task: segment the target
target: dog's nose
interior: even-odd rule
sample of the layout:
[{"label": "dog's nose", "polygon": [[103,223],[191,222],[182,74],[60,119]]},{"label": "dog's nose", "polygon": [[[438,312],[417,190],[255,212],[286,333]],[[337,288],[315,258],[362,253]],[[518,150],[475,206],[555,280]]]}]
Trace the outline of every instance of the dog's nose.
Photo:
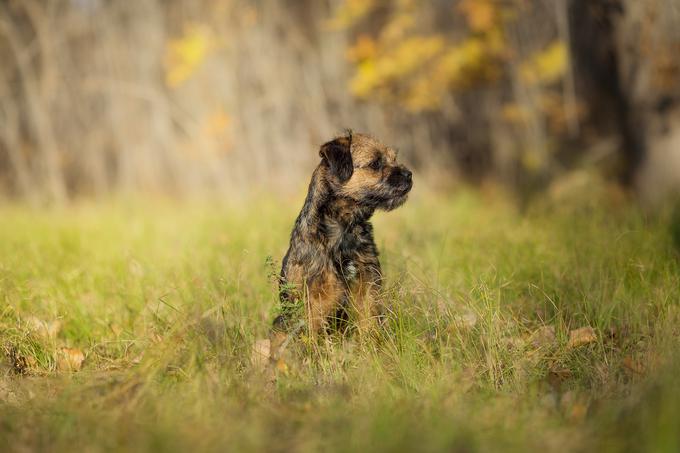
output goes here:
[{"label": "dog's nose", "polygon": [[402,171],[402,174],[404,177],[408,182],[412,182],[412,172],[408,169],[404,168]]}]

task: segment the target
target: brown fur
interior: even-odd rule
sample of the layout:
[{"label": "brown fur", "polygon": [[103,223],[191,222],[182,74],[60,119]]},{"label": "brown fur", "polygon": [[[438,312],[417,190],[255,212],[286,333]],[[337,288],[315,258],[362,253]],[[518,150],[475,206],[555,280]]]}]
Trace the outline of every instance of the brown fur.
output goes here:
[{"label": "brown fur", "polygon": [[288,251],[283,261],[280,280],[282,312],[275,320],[272,332],[272,349],[276,351],[294,326],[294,315],[291,306],[303,305],[310,335],[314,336],[325,328],[336,315],[353,314],[359,330],[364,331],[381,313],[378,298],[382,277],[370,219],[376,209],[392,210],[405,201],[412,186],[411,173],[406,167],[397,163],[397,152],[366,134],[354,134],[350,133],[322,145],[320,152],[321,161],[313,173],[305,203],[295,223]]}]

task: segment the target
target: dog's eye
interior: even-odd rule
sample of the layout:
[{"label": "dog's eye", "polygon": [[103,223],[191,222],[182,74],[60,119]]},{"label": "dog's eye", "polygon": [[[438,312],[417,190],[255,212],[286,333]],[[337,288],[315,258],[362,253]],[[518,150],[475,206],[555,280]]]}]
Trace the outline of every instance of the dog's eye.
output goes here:
[{"label": "dog's eye", "polygon": [[377,159],[375,160],[369,164],[369,167],[374,170],[377,171],[381,170],[383,164],[381,159]]}]

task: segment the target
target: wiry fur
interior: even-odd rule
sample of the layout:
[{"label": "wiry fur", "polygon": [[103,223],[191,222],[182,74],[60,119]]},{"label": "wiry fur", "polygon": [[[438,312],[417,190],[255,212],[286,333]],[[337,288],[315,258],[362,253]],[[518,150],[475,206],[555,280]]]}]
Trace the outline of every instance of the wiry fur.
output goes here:
[{"label": "wiry fur", "polygon": [[[306,199],[292,231],[289,248],[283,260],[280,280],[282,308],[289,307],[293,301],[304,301],[309,331],[313,335],[322,330],[333,317],[348,310],[355,313],[360,329],[381,313],[376,297],[381,285],[381,271],[370,218],[376,209],[392,210],[404,203],[412,186],[410,170],[396,162],[396,152],[367,135],[349,133],[323,145],[320,150],[321,162],[313,173]],[[280,343],[292,326],[292,314],[284,309],[274,322],[272,346]]]}]

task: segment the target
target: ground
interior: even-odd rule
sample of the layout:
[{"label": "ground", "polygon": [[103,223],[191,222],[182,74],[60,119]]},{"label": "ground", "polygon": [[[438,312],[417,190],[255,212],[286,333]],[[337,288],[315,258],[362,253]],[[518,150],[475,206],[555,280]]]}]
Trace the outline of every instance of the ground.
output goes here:
[{"label": "ground", "polygon": [[486,451],[679,450],[680,397],[673,358],[679,342],[680,260],[672,236],[671,215],[645,213],[622,202],[595,201],[537,202],[522,213],[500,194],[461,191],[452,195],[415,194],[401,210],[376,215],[375,226],[386,282],[384,297],[390,309],[385,325],[370,337],[333,335],[314,345],[303,335],[277,367],[274,384],[261,368],[252,347],[265,336],[277,306],[275,275],[303,196],[240,203],[181,201],[109,202],[43,209],[4,203],[0,209],[0,444],[2,451],[206,450],[331,451]]}]

